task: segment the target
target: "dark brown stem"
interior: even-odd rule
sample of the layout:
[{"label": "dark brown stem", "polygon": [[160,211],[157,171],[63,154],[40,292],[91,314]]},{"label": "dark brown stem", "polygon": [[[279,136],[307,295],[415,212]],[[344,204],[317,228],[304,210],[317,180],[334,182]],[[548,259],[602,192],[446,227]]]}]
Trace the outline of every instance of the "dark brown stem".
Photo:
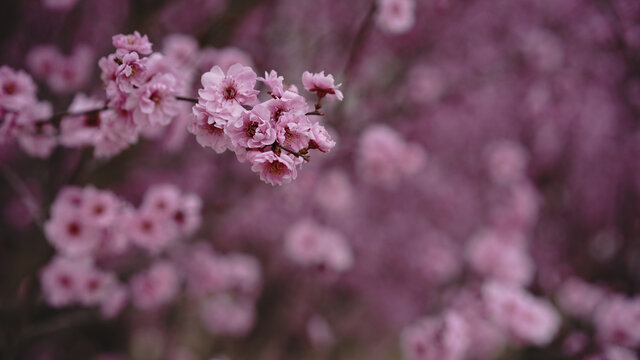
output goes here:
[{"label": "dark brown stem", "polygon": [[347,75],[351,70],[356,61],[358,53],[364,44],[367,37],[370,32],[373,25],[373,19],[376,9],[376,2],[372,1],[368,12],[360,26],[356,35],[351,45],[348,58],[346,62],[344,67],[343,74]]},{"label": "dark brown stem", "polygon": [[197,98],[187,97],[179,96],[175,96],[176,100],[185,101],[196,103],[198,103],[198,99]]},{"label": "dark brown stem", "polygon": [[304,160],[308,162],[310,161],[310,157],[307,155],[292,150],[276,142],[275,145],[281,149],[292,154],[294,156],[303,158]]}]

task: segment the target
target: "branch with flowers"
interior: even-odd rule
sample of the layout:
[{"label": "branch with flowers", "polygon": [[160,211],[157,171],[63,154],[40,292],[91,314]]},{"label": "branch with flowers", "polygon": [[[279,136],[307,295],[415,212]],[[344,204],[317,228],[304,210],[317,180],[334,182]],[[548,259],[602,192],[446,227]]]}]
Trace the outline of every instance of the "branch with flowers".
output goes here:
[{"label": "branch with flowers", "polygon": [[[47,158],[56,146],[77,147],[93,146],[95,157],[111,157],[138,141],[140,136],[154,137],[174,120],[188,111],[180,102],[194,103],[187,130],[195,136],[198,143],[219,153],[229,150],[235,153],[239,162],[248,162],[263,181],[277,186],[294,180],[302,163],[310,161],[310,150],[329,151],[336,145],[320,120],[322,100],[330,102],[344,98],[332,75],[305,71],[302,76],[302,83],[305,90],[317,97],[316,105],[310,105],[294,85],[285,86],[283,77],[272,71],[259,78],[251,67],[236,63],[224,70],[217,64],[201,76],[202,87],[197,98],[183,96],[189,89],[189,80],[195,69],[183,66],[153,50],[149,38],[137,32],[127,35],[120,34],[113,37],[115,52],[100,59],[98,63],[106,96],[105,101],[78,94],[66,112],[53,114],[50,104],[37,100],[35,83],[27,73],[4,66],[0,69],[0,141],[4,142],[15,139],[29,155]],[[266,100],[259,100],[260,91],[255,89],[259,80],[268,88]]]}]

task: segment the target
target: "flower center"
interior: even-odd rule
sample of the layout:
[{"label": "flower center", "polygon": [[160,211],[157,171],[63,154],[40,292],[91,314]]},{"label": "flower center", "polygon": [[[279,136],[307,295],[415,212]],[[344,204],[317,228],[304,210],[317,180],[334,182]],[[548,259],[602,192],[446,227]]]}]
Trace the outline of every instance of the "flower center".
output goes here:
[{"label": "flower center", "polygon": [[250,122],[246,128],[246,135],[251,138],[252,138],[255,136],[256,130],[258,127],[258,123],[254,122]]},{"label": "flower center", "polygon": [[237,90],[233,86],[229,86],[224,89],[223,94],[224,98],[228,100],[231,100],[235,98],[237,94]]}]

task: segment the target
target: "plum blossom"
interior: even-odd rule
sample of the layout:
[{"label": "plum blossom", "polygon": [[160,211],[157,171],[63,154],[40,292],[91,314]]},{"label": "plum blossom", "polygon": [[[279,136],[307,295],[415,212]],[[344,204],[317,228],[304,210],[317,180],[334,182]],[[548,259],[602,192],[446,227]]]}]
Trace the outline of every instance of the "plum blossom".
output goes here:
[{"label": "plum blossom", "polygon": [[489,282],[484,285],[482,290],[486,305],[494,321],[509,333],[515,339],[536,346],[544,346],[550,343],[554,338],[559,329],[561,320],[559,314],[548,301],[535,297],[520,288],[495,282]]},{"label": "plum blossom", "polygon": [[173,265],[167,262],[160,261],[155,263],[146,270],[133,276],[129,283],[132,302],[136,307],[142,310],[153,310],[172,301],[177,294],[179,289],[179,279],[177,271]]},{"label": "plum blossom", "polygon": [[343,93],[338,89],[342,84],[334,85],[335,80],[332,74],[325,75],[323,70],[319,73],[312,73],[305,71],[302,76],[302,82],[305,90],[316,94],[320,99],[326,97],[329,102],[337,100],[343,101],[344,97]]},{"label": "plum blossom", "polygon": [[251,164],[251,170],[259,174],[262,181],[272,185],[279,185],[291,182],[293,180],[297,177],[297,166],[301,165],[303,160],[283,151],[278,155],[272,151],[260,152],[258,151],[248,152],[248,159]]},{"label": "plum blossom", "polygon": [[442,316],[425,318],[404,330],[402,336],[402,343],[403,351],[406,357],[411,360],[434,360],[438,359],[449,360],[460,360],[464,359],[469,348],[470,339],[469,329],[463,317],[458,314],[454,311],[447,311]]},{"label": "plum blossom", "polygon": [[327,268],[337,272],[342,272],[347,270],[352,267],[354,261],[352,251],[346,239],[339,233],[332,229],[318,225],[314,220],[309,219],[305,219],[297,222],[288,230],[285,236],[285,252],[292,261],[304,266],[315,266],[321,269]]},{"label": "plum blossom", "polygon": [[378,25],[383,30],[393,34],[400,34],[408,31],[415,25],[415,0],[377,0],[378,9],[376,15],[376,21]]},{"label": "plum blossom", "polygon": [[142,36],[138,31],[134,31],[135,33],[126,35],[122,34],[114,35],[112,39],[113,46],[121,53],[136,52],[143,55],[147,55],[151,54],[152,50],[152,43],[149,42],[147,35]]}]

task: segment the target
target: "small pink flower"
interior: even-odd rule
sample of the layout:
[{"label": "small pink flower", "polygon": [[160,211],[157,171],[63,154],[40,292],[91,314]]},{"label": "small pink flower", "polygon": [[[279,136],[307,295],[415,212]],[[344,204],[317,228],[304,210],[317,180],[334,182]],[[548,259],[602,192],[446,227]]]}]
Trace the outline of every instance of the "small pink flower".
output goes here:
[{"label": "small pink flower", "polygon": [[291,182],[293,180],[297,177],[297,171],[296,166],[300,165],[303,161],[302,159],[282,151],[280,155],[277,155],[272,151],[261,152],[257,151],[252,151],[248,153],[247,158],[252,165],[251,170],[260,174],[261,180],[272,185],[280,185]]},{"label": "small pink flower", "polygon": [[35,102],[25,107],[17,114],[15,121],[18,128],[16,136],[19,144],[24,151],[31,156],[42,158],[49,157],[58,143],[55,127],[49,123],[43,123],[42,121],[50,118],[53,114],[51,103],[45,102]]},{"label": "small pink flower", "polygon": [[115,81],[121,91],[126,92],[130,92],[141,86],[147,81],[149,74],[147,73],[146,58],[140,59],[138,53],[132,52],[123,56],[120,64],[115,72]]},{"label": "small pink flower", "polygon": [[279,121],[276,123],[277,139],[280,144],[294,151],[298,151],[309,146],[310,140],[312,135],[311,130],[311,123],[305,115],[290,112],[283,114],[279,117]]},{"label": "small pink flower", "polygon": [[276,139],[276,130],[270,120],[270,111],[264,105],[257,105],[250,111],[245,112],[238,118],[227,123],[224,131],[234,146],[244,148],[260,148],[274,143]]},{"label": "small pink flower", "polygon": [[425,318],[404,330],[402,334],[402,346],[405,356],[410,360],[464,360],[469,349],[471,335],[469,327],[464,318],[454,311],[447,311],[441,316]]},{"label": "small pink flower", "polygon": [[161,261],[155,263],[148,269],[133,276],[130,282],[130,288],[132,301],[135,307],[142,310],[153,310],[170,302],[174,299],[178,292],[180,284],[178,274],[175,268],[170,263]]},{"label": "small pink flower", "polygon": [[214,335],[224,335],[234,337],[241,337],[247,335],[253,326],[255,316],[252,304],[224,296],[218,296],[204,303],[202,311],[202,320],[206,329]]},{"label": "small pink flower", "polygon": [[265,72],[265,76],[257,79],[261,81],[269,87],[272,96],[278,97],[282,97],[284,93],[284,87],[283,80],[284,82],[284,77],[278,75],[276,71],[272,70],[269,73]]},{"label": "small pink flower", "polygon": [[302,76],[302,82],[305,89],[310,92],[317,94],[320,99],[326,97],[328,101],[332,102],[333,101],[338,100],[342,101],[344,97],[341,91],[336,89],[341,86],[341,84],[335,85],[333,75],[325,75],[323,71],[319,73],[312,73],[305,71]]},{"label": "small pink flower", "polygon": [[115,286],[103,299],[101,303],[100,312],[101,316],[106,319],[111,319],[119,315],[125,307],[129,299],[129,295],[126,287],[122,286]]},{"label": "small pink flower", "polygon": [[329,152],[334,146],[335,148],[336,143],[331,137],[326,128],[318,123],[312,123],[310,130],[310,139],[308,147],[311,149],[317,149],[323,152]]},{"label": "small pink flower", "polygon": [[163,40],[163,54],[180,66],[188,65],[195,61],[199,48],[197,40],[192,36],[184,34],[169,34]]},{"label": "small pink flower", "polygon": [[78,296],[78,302],[86,306],[90,306],[99,305],[106,297],[110,295],[117,283],[117,281],[114,274],[105,272],[94,268],[90,268],[85,271],[79,276],[79,280],[77,284]]},{"label": "small pink flower", "polygon": [[45,223],[45,233],[50,243],[61,253],[71,257],[80,257],[92,254],[98,248],[100,237],[100,229],[93,224],[83,212],[69,210],[56,215]]},{"label": "small pink flower", "polygon": [[640,322],[637,321],[640,319],[640,297],[630,298],[626,298],[622,296],[613,296],[603,302],[596,310],[594,322],[598,338],[605,344],[618,345],[632,348],[636,348],[640,346]]},{"label": "small pink flower", "polygon": [[506,283],[514,285],[526,285],[530,283],[533,278],[535,266],[527,250],[523,240],[515,238],[511,235],[492,231],[484,231],[477,234],[471,239],[467,248],[467,256],[472,269],[483,276]]},{"label": "small pink flower", "polygon": [[377,24],[384,30],[390,33],[397,34],[405,33],[413,27],[415,23],[415,0],[377,0],[378,8],[376,18]]},{"label": "small pink flower", "polygon": [[57,47],[53,45],[39,45],[30,49],[27,55],[26,60],[27,66],[30,72],[38,79],[45,79],[60,67],[63,60],[61,55]]},{"label": "small pink flower", "polygon": [[77,262],[58,256],[53,259],[50,263],[41,270],[40,280],[44,296],[47,303],[54,307],[62,307],[71,305],[76,302],[81,276],[86,266]]},{"label": "small pink flower", "polygon": [[318,183],[316,184],[314,197],[317,203],[328,213],[343,213],[352,207],[354,203],[354,188],[346,173],[340,170],[332,170],[319,179]]},{"label": "small pink flower", "polygon": [[560,327],[561,319],[554,307],[547,301],[533,296],[524,290],[520,288],[493,282],[485,284],[482,289],[486,305],[494,321],[513,336],[517,340],[537,346],[546,346],[553,340]]},{"label": "small pink flower", "polygon": [[[175,95],[176,91],[175,86],[175,77],[170,74],[165,74],[155,77],[137,91],[137,96],[132,96],[128,102],[129,108],[134,109],[134,121],[141,125],[168,125],[174,117],[178,115],[179,107]],[[137,106],[131,107],[132,103]]]},{"label": "small pink flower", "polygon": [[177,187],[167,184],[162,185],[156,185],[147,190],[144,196],[140,211],[156,216],[163,219],[169,219],[178,208],[181,201],[181,192]]},{"label": "small pink flower", "polygon": [[519,144],[508,141],[501,141],[490,145],[487,155],[487,159],[490,175],[493,181],[499,184],[505,185],[512,184],[526,177],[527,155],[524,149]]},{"label": "small pink flower", "polygon": [[557,301],[560,308],[567,314],[586,320],[591,320],[599,304],[604,301],[607,294],[605,290],[600,288],[596,285],[590,284],[578,278],[570,278],[562,283],[556,294]]},{"label": "small pink flower", "polygon": [[4,108],[10,110],[17,111],[25,106],[32,105],[37,102],[36,95],[37,88],[32,78],[25,71],[16,71],[6,66],[0,66],[0,109]]},{"label": "small pink flower", "polygon": [[407,177],[415,174],[423,168],[425,160],[424,150],[418,144],[408,143],[394,130],[389,127],[382,125],[374,125],[367,129],[360,137],[358,149],[358,160],[357,164],[363,177],[367,181],[381,185],[390,188],[397,186],[400,181]]},{"label": "small pink flower", "polygon": [[47,85],[55,92],[61,94],[68,94],[83,88],[88,83],[93,72],[93,66],[95,66],[93,51],[87,45],[82,45],[75,48],[70,56],[60,56],[58,64],[46,78]]},{"label": "small pink flower", "polygon": [[129,35],[119,34],[112,37],[113,46],[120,50],[124,52],[137,52],[143,55],[147,55],[151,54],[152,50],[152,43],[149,42],[147,35],[142,36],[138,31],[134,31],[134,33]]},{"label": "small pink flower", "polygon": [[213,102],[220,107],[248,105],[253,105],[257,103],[257,97],[258,91],[254,89],[257,76],[253,70],[249,67],[235,64],[230,67],[226,73],[218,66],[214,66],[210,71],[203,74],[201,80],[203,87],[198,93],[201,99],[209,102]]},{"label": "small pink flower", "polygon": [[[102,114],[99,112],[84,115],[68,116],[64,117],[60,124],[60,143],[65,146],[70,147],[90,146],[96,143],[100,137],[101,130]],[[85,94],[79,93],[74,98],[69,108],[69,113],[80,112],[101,108],[105,105],[102,101],[88,97]]]},{"label": "small pink flower", "polygon": [[204,106],[200,104],[196,104],[193,108],[194,115],[191,122],[188,126],[187,130],[196,136],[196,141],[203,147],[209,147],[218,153],[221,153],[227,150],[231,145],[229,140],[224,131],[224,125],[219,125],[215,122],[209,122],[210,117]]},{"label": "small pink flower", "polygon": [[116,220],[121,209],[120,201],[112,192],[98,190],[92,187],[86,187],[83,192],[83,199],[81,209],[82,212],[89,222],[97,225],[98,226],[111,226]]},{"label": "small pink flower", "polygon": [[163,218],[152,212],[132,212],[128,217],[127,233],[134,244],[144,249],[153,254],[160,252],[170,245],[177,235],[177,230],[173,224],[166,221],[167,219]]},{"label": "small pink flower", "polygon": [[353,264],[353,254],[345,238],[339,233],[329,228],[323,227],[319,225],[313,220],[307,219],[295,223],[289,230],[285,236],[285,252],[293,261],[306,266],[316,266],[322,269],[328,268],[337,272],[341,272],[349,269]]}]

